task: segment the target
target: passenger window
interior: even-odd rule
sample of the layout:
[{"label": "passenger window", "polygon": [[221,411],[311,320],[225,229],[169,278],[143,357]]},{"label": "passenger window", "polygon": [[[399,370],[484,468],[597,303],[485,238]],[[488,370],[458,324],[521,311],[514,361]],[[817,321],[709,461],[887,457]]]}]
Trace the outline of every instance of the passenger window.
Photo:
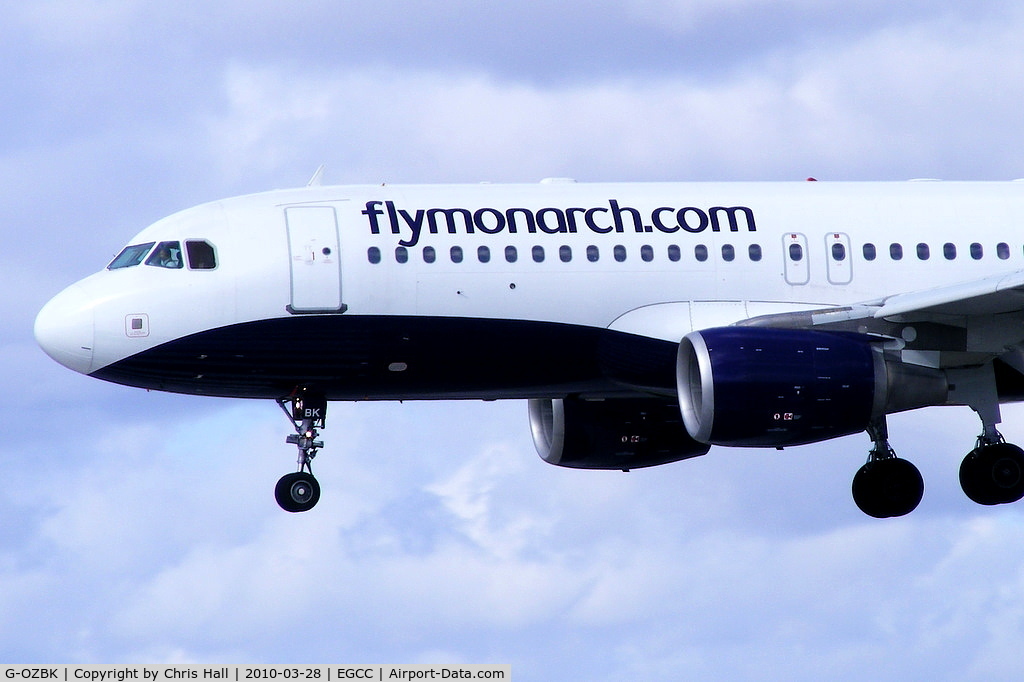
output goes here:
[{"label": "passenger window", "polygon": [[436,253],[435,248],[430,246],[423,247],[423,258],[425,263],[434,263],[436,260]]},{"label": "passenger window", "polygon": [[117,269],[136,266],[143,262],[144,259],[154,245],[154,242],[127,246],[114,258],[108,266],[109,270]]},{"label": "passenger window", "polygon": [[928,245],[924,243],[919,243],[916,248],[917,256],[921,261],[930,259],[930,249]]},{"label": "passenger window", "polygon": [[593,245],[589,245],[586,250],[587,257],[588,261],[593,262],[597,262],[599,259],[599,250],[597,246]]},{"label": "passenger window", "polygon": [[643,245],[641,248],[641,257],[644,262],[651,262],[654,257],[654,253],[653,248],[649,245]]},{"label": "passenger window", "polygon": [[680,261],[681,257],[681,251],[679,245],[668,245],[668,257],[670,261],[675,262]]},{"label": "passenger window", "polygon": [[943,254],[946,260],[954,260],[957,254],[957,250],[955,244],[951,243],[946,243],[943,247]]},{"label": "passenger window", "polygon": [[794,262],[800,262],[803,258],[803,249],[801,245],[795,243],[789,245],[789,255],[790,259]]},{"label": "passenger window", "polygon": [[379,264],[381,261],[381,250],[377,247],[370,247],[367,253],[368,259],[371,264]]},{"label": "passenger window", "polygon": [[979,243],[972,243],[970,246],[970,252],[972,259],[976,260],[980,260],[983,256],[983,246]]},{"label": "passenger window", "polygon": [[862,248],[863,254],[864,259],[868,261],[873,261],[877,256],[876,246],[872,243],[865,243]]},{"label": "passenger window", "polygon": [[694,246],[694,253],[696,260],[700,262],[704,262],[708,260],[709,254],[707,246],[702,244]]},{"label": "passenger window", "polygon": [[840,243],[834,243],[831,247],[831,251],[833,260],[840,262],[845,260],[846,256],[846,249],[844,244]]},{"label": "passenger window", "polygon": [[408,262],[408,252],[406,247],[400,246],[395,248],[395,253],[396,261],[403,264]]},{"label": "passenger window", "polygon": [[724,244],[722,247],[722,256],[724,261],[730,262],[734,260],[735,256],[735,250],[733,246],[729,244]]},{"label": "passenger window", "polygon": [[890,254],[891,259],[897,261],[901,260],[903,256],[903,252],[902,245],[898,243],[892,243],[889,248]]},{"label": "passenger window", "polygon": [[1004,243],[998,243],[997,246],[997,255],[999,259],[1004,260],[1008,259],[1010,256],[1010,249],[1008,244]]},{"label": "passenger window", "polygon": [[[216,269],[217,265],[216,253],[213,245],[204,240],[186,240],[186,253],[188,261],[188,268],[194,270],[203,270]],[[379,249],[378,251],[378,263],[379,261]]]},{"label": "passenger window", "polygon": [[627,255],[625,247],[622,245],[616,245],[613,249],[613,255],[614,259],[618,262],[625,262]]},{"label": "passenger window", "polygon": [[756,262],[760,261],[762,257],[762,250],[759,244],[751,244],[748,248],[748,255],[751,261]]},{"label": "passenger window", "polygon": [[564,245],[559,248],[559,257],[561,261],[567,263],[571,261],[572,257],[572,252],[571,247],[567,245]]},{"label": "passenger window", "polygon": [[458,246],[452,246],[450,250],[450,258],[453,263],[461,263],[463,260],[463,251],[462,247]]},{"label": "passenger window", "polygon": [[505,258],[507,262],[512,263],[516,262],[518,257],[516,247],[510,245],[505,247]]},{"label": "passenger window", "polygon": [[545,253],[543,247],[539,245],[535,245],[532,249],[532,257],[534,262],[541,263],[545,260]]},{"label": "passenger window", "polygon": [[182,269],[181,249],[179,241],[159,242],[152,255],[146,261],[146,265],[172,269]]},{"label": "passenger window", "polygon": [[485,246],[480,246],[477,250],[478,260],[482,263],[488,263],[490,259],[490,254],[489,247]]}]

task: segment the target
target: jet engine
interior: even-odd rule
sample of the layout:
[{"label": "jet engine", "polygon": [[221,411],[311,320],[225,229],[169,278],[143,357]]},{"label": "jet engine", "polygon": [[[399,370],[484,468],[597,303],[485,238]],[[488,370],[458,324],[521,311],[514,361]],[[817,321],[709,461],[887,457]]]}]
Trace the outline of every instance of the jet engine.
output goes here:
[{"label": "jet engine", "polygon": [[543,461],[560,466],[587,469],[615,469],[626,470],[663,464],[705,454],[711,446],[696,442],[688,436],[681,422],[678,404],[674,400],[655,399],[613,399],[594,401],[575,398],[558,399],[530,399],[529,404],[530,423],[535,446]]},{"label": "jet engine", "polygon": [[865,430],[873,417],[945,402],[949,388],[944,371],[908,364],[887,356],[873,337],[854,333],[754,327],[722,327],[693,332],[682,339],[677,356],[677,390],[682,416],[688,433],[698,442],[737,446],[778,447],[816,442]]}]

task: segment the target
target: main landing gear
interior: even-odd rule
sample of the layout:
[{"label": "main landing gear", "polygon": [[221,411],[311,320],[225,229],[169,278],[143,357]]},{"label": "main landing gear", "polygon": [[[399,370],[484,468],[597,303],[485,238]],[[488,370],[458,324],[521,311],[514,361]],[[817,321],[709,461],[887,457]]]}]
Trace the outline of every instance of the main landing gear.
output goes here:
[{"label": "main landing gear", "polygon": [[886,423],[884,417],[872,421],[867,430],[874,443],[867,463],[860,468],[853,479],[852,490],[855,503],[865,513],[876,518],[884,518],[902,516],[911,512],[917,507],[923,496],[924,486],[922,477],[918,469],[910,462],[897,456],[889,444]]},{"label": "main landing gear", "polygon": [[[965,494],[974,502],[984,505],[992,505],[1012,503],[1024,498],[1024,449],[1004,441],[994,425],[998,422],[998,403],[990,402],[975,408],[983,422],[983,434],[978,438],[976,446],[963,460],[959,472],[960,484]],[[898,458],[888,443],[886,423],[884,417],[872,421],[867,430],[874,444],[867,463],[855,475],[852,486],[854,501],[864,513],[877,518],[901,516],[913,511],[921,501],[924,487],[921,475],[916,467],[908,461]]]},{"label": "main landing gear", "polygon": [[320,485],[311,472],[311,463],[319,449],[323,447],[323,442],[317,439],[320,428],[324,428],[328,401],[321,395],[303,390],[287,397],[278,399],[277,403],[292,422],[296,433],[288,436],[286,442],[298,446],[298,471],[284,476],[278,481],[275,490],[275,497],[280,507],[289,512],[303,512],[312,509],[320,499]]},{"label": "main landing gear", "polygon": [[963,459],[959,473],[961,486],[966,495],[977,504],[992,505],[1016,502],[1024,496],[1024,450],[1015,445],[1007,443],[997,434],[997,439],[990,439],[985,436],[979,437],[977,446]]}]

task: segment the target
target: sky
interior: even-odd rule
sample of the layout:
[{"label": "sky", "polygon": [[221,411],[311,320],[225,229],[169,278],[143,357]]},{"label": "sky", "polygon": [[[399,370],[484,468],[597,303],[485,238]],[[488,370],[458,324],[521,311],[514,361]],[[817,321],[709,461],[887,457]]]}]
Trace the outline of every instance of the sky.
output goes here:
[{"label": "sky", "polygon": [[[967,408],[933,408],[890,418],[891,445],[921,469],[927,490],[919,509],[905,518],[877,521],[857,511],[849,485],[871,446],[865,434],[785,451],[713,448],[705,457],[632,473],[570,471],[544,464],[532,449],[525,402],[334,403],[315,470],[325,492],[315,511],[286,515],[273,502],[273,484],[295,465],[287,421],[272,402],[175,396],[105,384],[60,368],[37,348],[30,332],[37,309],[61,288],[103,267],[140,228],[176,210],[232,195],[304,184],[321,163],[328,183],[527,181],[559,175],[584,181],[1010,179],[1024,176],[1020,107],[1024,94],[1024,7],[1013,1],[625,0],[495,3],[380,0],[192,3],[45,0],[0,3],[0,375],[3,381],[0,453],[0,663],[511,663],[516,680],[758,679],[1017,680],[1024,637],[1024,506],[984,508],[967,501],[956,480],[959,463],[981,429]],[[1024,409],[1009,406],[1000,429],[1010,442],[1024,443]]]}]

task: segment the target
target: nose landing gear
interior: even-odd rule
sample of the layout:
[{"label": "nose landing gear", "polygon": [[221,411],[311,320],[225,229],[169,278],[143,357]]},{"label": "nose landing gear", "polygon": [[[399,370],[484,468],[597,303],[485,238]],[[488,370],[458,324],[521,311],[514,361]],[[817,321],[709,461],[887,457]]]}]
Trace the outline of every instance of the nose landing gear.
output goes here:
[{"label": "nose landing gear", "polygon": [[288,436],[286,442],[298,446],[298,471],[283,476],[278,482],[275,489],[275,498],[281,508],[289,512],[303,512],[312,509],[320,499],[320,485],[311,472],[311,463],[319,449],[323,447],[323,441],[317,440],[320,428],[324,428],[327,408],[327,401],[323,396],[303,389],[287,397],[278,399],[278,404],[291,421],[296,433]]}]

